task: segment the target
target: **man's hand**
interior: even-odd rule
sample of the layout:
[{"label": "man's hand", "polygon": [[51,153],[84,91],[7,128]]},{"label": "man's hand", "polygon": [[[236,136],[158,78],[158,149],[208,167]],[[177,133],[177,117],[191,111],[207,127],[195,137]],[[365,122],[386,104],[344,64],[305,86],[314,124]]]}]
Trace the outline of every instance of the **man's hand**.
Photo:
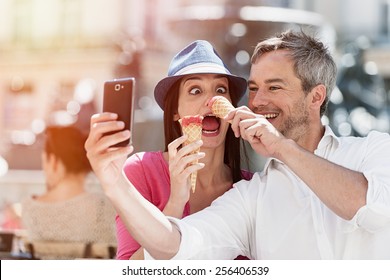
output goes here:
[{"label": "man's hand", "polygon": [[285,138],[263,115],[255,114],[247,107],[243,106],[236,109],[230,112],[224,120],[231,122],[231,126],[234,132],[236,137],[240,137],[249,142],[255,152],[265,157],[273,157],[278,158],[279,147]]}]

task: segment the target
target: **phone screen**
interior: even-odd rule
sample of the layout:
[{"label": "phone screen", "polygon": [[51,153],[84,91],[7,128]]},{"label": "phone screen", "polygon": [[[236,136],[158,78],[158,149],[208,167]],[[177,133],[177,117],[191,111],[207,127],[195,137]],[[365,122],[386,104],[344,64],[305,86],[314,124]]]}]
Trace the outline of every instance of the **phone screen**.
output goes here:
[{"label": "phone screen", "polygon": [[[128,78],[118,79],[107,81],[105,82],[104,87],[103,112],[110,112],[118,114],[118,120],[125,122],[125,129],[132,130],[133,115],[134,107],[134,93],[135,79],[132,77]],[[129,145],[129,140],[118,143],[119,144],[114,145],[119,147]],[[117,131],[110,133],[111,134],[116,133]]]}]

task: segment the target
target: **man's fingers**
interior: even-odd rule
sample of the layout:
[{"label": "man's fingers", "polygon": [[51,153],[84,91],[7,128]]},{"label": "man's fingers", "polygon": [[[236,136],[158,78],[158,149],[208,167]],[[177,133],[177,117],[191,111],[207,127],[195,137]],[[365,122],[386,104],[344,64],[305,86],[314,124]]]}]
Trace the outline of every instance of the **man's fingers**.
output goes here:
[{"label": "man's fingers", "polygon": [[231,127],[236,137],[238,137],[242,136],[242,131],[240,125],[241,121],[248,119],[254,119],[258,116],[252,112],[248,107],[244,106],[234,109],[227,115],[226,120],[230,122],[231,123]]}]

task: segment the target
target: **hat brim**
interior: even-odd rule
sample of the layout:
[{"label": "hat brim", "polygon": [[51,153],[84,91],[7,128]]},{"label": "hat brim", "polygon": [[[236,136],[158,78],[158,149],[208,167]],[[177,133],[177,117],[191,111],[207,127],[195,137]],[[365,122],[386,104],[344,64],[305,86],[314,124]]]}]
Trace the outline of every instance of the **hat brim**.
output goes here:
[{"label": "hat brim", "polygon": [[229,81],[229,91],[231,96],[238,96],[237,100],[239,100],[245,95],[247,87],[247,82],[244,78],[230,74],[226,73],[220,73],[216,71],[212,71],[204,69],[205,72],[201,72],[200,73],[201,69],[196,69],[199,70],[195,73],[189,73],[167,77],[158,82],[154,90],[154,96],[157,103],[163,111],[164,109],[164,102],[166,95],[174,84],[185,76],[192,74],[221,74],[227,77]]}]

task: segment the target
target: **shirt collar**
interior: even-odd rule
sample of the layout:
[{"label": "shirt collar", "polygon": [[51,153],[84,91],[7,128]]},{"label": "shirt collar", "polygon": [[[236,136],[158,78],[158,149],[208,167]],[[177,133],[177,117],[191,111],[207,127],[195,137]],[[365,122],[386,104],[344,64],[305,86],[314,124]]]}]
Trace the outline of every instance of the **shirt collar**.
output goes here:
[{"label": "shirt collar", "polygon": [[[340,140],[334,133],[331,128],[327,125],[325,125],[325,130],[324,134],[319,143],[317,147],[316,151],[320,150],[326,147],[333,142],[335,146],[333,147],[337,148],[340,144]],[[278,163],[282,163],[283,165],[283,162],[275,158],[268,158],[265,163],[263,170],[265,172],[268,168],[272,161],[273,162],[274,161]]]},{"label": "shirt collar", "polygon": [[317,150],[320,149],[321,149],[327,146],[332,142],[334,142],[336,149],[340,144],[340,140],[334,133],[331,128],[327,125],[325,127],[325,132],[318,145]]}]

